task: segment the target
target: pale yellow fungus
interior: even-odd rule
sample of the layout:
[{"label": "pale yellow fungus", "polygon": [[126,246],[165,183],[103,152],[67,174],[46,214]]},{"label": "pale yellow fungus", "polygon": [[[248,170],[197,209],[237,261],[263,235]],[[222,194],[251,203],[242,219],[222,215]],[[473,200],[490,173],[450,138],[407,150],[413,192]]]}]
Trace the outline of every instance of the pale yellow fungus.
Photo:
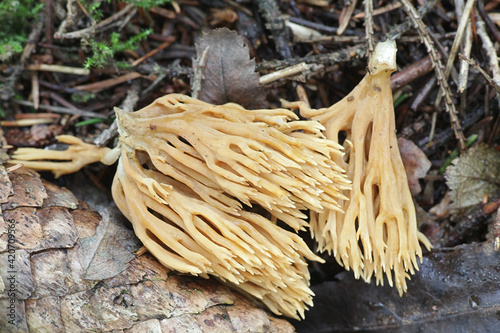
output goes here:
[{"label": "pale yellow fungus", "polygon": [[425,236],[417,230],[416,214],[405,171],[398,148],[390,76],[396,69],[396,51],[395,42],[388,41],[378,44],[369,64],[368,72],[361,82],[343,99],[331,107],[317,110],[311,109],[301,102],[285,103],[285,107],[299,107],[302,116],[318,121],[327,128],[324,133],[328,139],[338,143],[343,142],[346,154],[334,156],[334,161],[346,170],[347,176],[352,182],[352,191],[345,190],[344,194],[350,199],[341,201],[341,210],[327,210],[317,213],[311,212],[311,233],[318,240],[319,250],[333,253],[338,262],[348,270],[352,269],[355,276],[369,282],[374,274],[378,283],[383,283],[385,273],[391,287],[394,283],[401,295],[407,288],[406,280],[418,267],[417,257],[423,257],[419,241],[429,249],[431,245]]}]

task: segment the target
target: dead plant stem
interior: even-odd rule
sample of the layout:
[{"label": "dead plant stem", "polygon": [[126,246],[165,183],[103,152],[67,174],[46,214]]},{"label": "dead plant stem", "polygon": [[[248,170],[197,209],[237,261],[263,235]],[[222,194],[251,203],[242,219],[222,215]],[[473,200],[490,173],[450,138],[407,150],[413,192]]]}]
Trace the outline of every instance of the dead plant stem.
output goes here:
[{"label": "dead plant stem", "polygon": [[[444,74],[443,64],[434,47],[433,42],[428,32],[426,27],[415,8],[409,0],[400,0],[403,5],[403,7],[411,21],[417,30],[422,39],[422,41],[426,46],[431,59],[434,64],[434,68],[444,99],[446,111],[448,112],[453,130],[462,150],[466,149],[465,138],[462,131],[460,123],[457,116],[457,112],[454,104],[453,103],[451,92],[447,81]],[[435,130],[435,122],[436,116],[433,116],[433,121],[431,131],[429,135],[429,141],[431,141]]]}]

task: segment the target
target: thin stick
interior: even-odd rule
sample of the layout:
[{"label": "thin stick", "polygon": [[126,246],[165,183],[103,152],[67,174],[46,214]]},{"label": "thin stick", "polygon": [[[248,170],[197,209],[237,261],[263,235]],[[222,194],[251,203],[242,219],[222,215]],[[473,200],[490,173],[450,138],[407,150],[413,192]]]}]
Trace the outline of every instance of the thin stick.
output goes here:
[{"label": "thin stick", "polygon": [[34,72],[33,71],[31,78],[32,87],[32,91],[31,95],[34,105],[35,110],[38,110],[40,102],[39,82],[38,77],[38,73]]},{"label": "thin stick", "polygon": [[282,78],[293,76],[304,73],[309,71],[313,65],[308,65],[305,63],[301,63],[294,65],[274,72],[260,77],[259,83],[263,85],[273,82]]},{"label": "thin stick", "polygon": [[[468,0],[464,8],[456,33],[449,55],[444,72],[444,80],[448,80],[449,75],[450,75],[455,58],[462,40],[463,35],[465,31],[468,21],[469,21],[470,13],[474,4],[475,4],[475,0]],[[436,106],[440,104],[443,95],[438,95],[435,102]]]},{"label": "thin stick", "polygon": [[[141,86],[138,81],[134,81],[130,89],[129,89],[126,97],[120,106],[120,110],[121,109],[128,112],[133,112],[135,106],[139,99],[139,93]],[[108,129],[104,130],[94,141],[94,144],[99,147],[104,147],[109,141],[115,137],[118,132],[116,118]]]},{"label": "thin stick", "polygon": [[[78,109],[76,110],[64,107],[40,104],[39,109],[43,110],[47,110],[58,113],[77,115],[94,118],[107,119],[107,116],[102,114],[84,110]],[[21,105],[30,107],[34,107],[34,103],[26,101],[20,100],[14,100],[14,103]]]},{"label": "thin stick", "polygon": [[365,14],[365,32],[366,36],[368,53],[367,55],[369,58],[374,49],[374,43],[373,36],[374,32],[373,27],[373,19],[372,15],[373,9],[373,0],[364,0]]},{"label": "thin stick", "polygon": [[486,53],[489,61],[489,67],[492,73],[492,80],[497,86],[500,85],[500,69],[498,61],[498,56],[496,52],[495,48],[485,29],[485,22],[478,16],[476,16],[477,22],[476,20],[476,25],[477,33],[482,41],[482,46]]},{"label": "thin stick", "polygon": [[135,4],[129,4],[121,10],[115,14],[93,26],[76,31],[71,32],[67,33],[63,33],[57,32],[54,36],[54,38],[59,39],[73,39],[82,38],[93,34],[111,24],[127,14],[127,13],[135,8]]},{"label": "thin stick", "polygon": [[351,19],[352,15],[357,4],[357,0],[352,0],[345,13],[345,14],[342,19],[342,22],[339,23],[339,27],[337,33],[338,35],[342,35],[348,24]]},{"label": "thin stick", "polygon": [[145,60],[151,57],[157,53],[171,45],[175,40],[175,37],[169,35],[163,43],[156,48],[140,58],[135,60],[132,64],[131,66],[134,67],[136,66]]},{"label": "thin stick", "polygon": [[[422,39],[422,41],[426,46],[430,57],[434,64],[434,69],[444,98],[446,111],[449,113],[450,121],[456,137],[459,141],[460,147],[462,150],[466,150],[465,139],[457,116],[457,112],[451,96],[452,96],[450,90],[447,80],[445,79],[443,65],[433,45],[433,43],[428,33],[425,25],[418,14],[415,8],[409,0],[400,0],[404,9],[417,30]],[[433,123],[433,128],[435,128],[435,120]],[[431,134],[433,134],[433,130],[431,128]],[[431,141],[432,137],[428,139]]]},{"label": "thin stick", "polygon": [[[460,65],[459,75],[458,82],[459,80],[458,88],[458,92],[463,93],[466,89],[468,80],[469,66],[469,62],[463,60]],[[472,27],[470,20],[470,18],[466,28],[465,38],[464,36],[465,43],[463,48],[463,52],[462,56],[469,58],[471,53],[472,44],[473,40]],[[461,57],[460,53],[458,57]]]},{"label": "thin stick", "polygon": [[[387,34],[387,39],[392,40],[399,40],[402,34],[406,33],[408,31],[412,28],[412,21],[407,20],[402,23],[398,25],[391,28]],[[426,14],[430,12],[439,0],[428,0],[430,1],[425,1],[423,5],[419,7],[417,14],[419,18],[423,18]]]},{"label": "thin stick", "polygon": [[100,81],[93,83],[82,85],[76,86],[72,88],[82,91],[91,91],[98,92],[109,88],[116,85],[132,80],[139,78],[144,77],[143,75],[137,72],[130,72],[118,77]]},{"label": "thin stick", "polygon": [[495,90],[499,95],[500,93],[500,85],[495,82],[479,65],[475,60],[471,59],[460,53],[459,54],[459,58],[463,60],[468,64],[472,66],[480,72],[488,82]]},{"label": "thin stick", "polygon": [[207,61],[207,55],[210,48],[211,47],[206,47],[203,51],[197,63],[194,67],[194,75],[192,87],[192,92],[191,96],[194,98],[197,98],[201,87],[201,83],[205,69]]},{"label": "thin stick", "polygon": [[39,118],[37,119],[21,119],[9,121],[5,120],[6,121],[0,121],[0,125],[4,127],[15,127],[30,126],[44,124],[49,124],[53,123],[57,120],[53,118]]},{"label": "thin stick", "polygon": [[64,73],[78,75],[84,75],[82,76],[90,75],[90,70],[88,69],[76,67],[63,66],[59,65],[41,64],[34,64],[32,65],[28,65],[24,67],[25,70],[42,71],[46,71]]},{"label": "thin stick", "polygon": [[[400,2],[394,2],[396,3],[391,3],[383,7],[378,8],[374,10],[373,7],[373,2],[371,5],[371,10],[370,14],[371,16],[375,16],[383,14],[399,8],[402,6]],[[365,12],[361,12],[353,16],[353,18],[358,19],[365,18],[367,14],[366,13],[366,6],[365,8]]]}]

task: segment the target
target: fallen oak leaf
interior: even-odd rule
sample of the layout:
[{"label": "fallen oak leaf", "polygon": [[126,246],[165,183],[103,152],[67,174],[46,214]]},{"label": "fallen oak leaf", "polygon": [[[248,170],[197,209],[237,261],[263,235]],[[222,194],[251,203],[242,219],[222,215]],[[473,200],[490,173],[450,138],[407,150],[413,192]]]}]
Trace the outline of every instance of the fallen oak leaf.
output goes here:
[{"label": "fallen oak leaf", "polygon": [[198,57],[193,63],[195,72],[201,73],[201,81],[198,93],[198,98],[206,102],[219,105],[230,102],[237,103],[248,109],[254,109],[266,106],[265,98],[265,94],[262,88],[259,84],[259,77],[255,70],[255,61],[249,58],[249,51],[242,37],[235,32],[225,28],[220,28],[204,34],[196,45],[196,49]]},{"label": "fallen oak leaf", "polygon": [[431,163],[421,149],[412,141],[408,140],[404,138],[398,138],[398,145],[400,152],[403,164],[405,168],[411,193],[414,196],[421,192],[421,187],[419,181],[420,178],[424,178],[431,167]]}]

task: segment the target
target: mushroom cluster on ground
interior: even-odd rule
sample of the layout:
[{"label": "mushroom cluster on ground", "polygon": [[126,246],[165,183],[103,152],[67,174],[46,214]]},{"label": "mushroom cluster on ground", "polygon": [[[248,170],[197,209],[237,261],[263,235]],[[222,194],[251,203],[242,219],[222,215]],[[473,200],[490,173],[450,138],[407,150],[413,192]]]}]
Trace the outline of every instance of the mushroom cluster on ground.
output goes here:
[{"label": "mushroom cluster on ground", "polygon": [[[114,149],[94,147],[70,136],[63,136],[58,139],[71,145],[66,153],[24,148],[18,149],[10,161],[40,170],[52,170],[56,176],[75,171],[86,164],[98,161],[109,164],[119,159],[112,190],[116,204],[132,223],[136,233],[149,251],[164,265],[177,271],[207,277],[211,275],[247,294],[259,298],[272,312],[295,318],[304,317],[304,311],[313,303],[306,260],[321,261],[294,231],[309,229],[318,242],[319,250],[333,253],[338,262],[368,282],[374,274],[378,283],[383,283],[385,274],[390,284],[394,283],[400,293],[406,290],[406,280],[418,267],[417,258],[422,256],[419,240],[429,249],[431,244],[417,229],[415,210],[397,143],[389,76],[395,69],[395,46],[393,42],[378,44],[369,65],[369,73],[348,96],[330,108],[312,110],[302,103],[284,103],[287,108],[299,107],[302,116],[313,120],[301,120],[289,109],[247,110],[237,104],[213,105],[184,95],[174,94],[162,97],[143,109],[130,113],[115,108],[120,142]],[[278,225],[277,220],[287,224],[291,232]],[[310,210],[310,222],[305,213]]]}]

